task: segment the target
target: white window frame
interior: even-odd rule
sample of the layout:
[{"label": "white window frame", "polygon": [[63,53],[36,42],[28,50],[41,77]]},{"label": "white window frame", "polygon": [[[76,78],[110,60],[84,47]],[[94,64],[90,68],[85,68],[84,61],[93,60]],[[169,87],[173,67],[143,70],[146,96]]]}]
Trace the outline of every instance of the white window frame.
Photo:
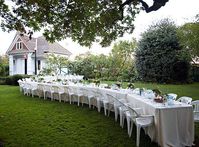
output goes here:
[{"label": "white window frame", "polygon": [[16,48],[17,50],[22,49],[22,41],[20,41],[16,43]]}]

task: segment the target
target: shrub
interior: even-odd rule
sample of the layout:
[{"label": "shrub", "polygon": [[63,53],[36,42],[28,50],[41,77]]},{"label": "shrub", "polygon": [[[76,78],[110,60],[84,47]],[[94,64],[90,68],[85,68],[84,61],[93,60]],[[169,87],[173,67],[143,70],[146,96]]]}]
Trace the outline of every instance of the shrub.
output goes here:
[{"label": "shrub", "polygon": [[191,69],[192,69],[191,72],[191,76],[193,81],[195,82],[199,82],[199,66],[195,65],[193,65]]},{"label": "shrub", "polygon": [[3,82],[6,82],[2,84],[11,85],[16,85],[17,87],[18,83],[17,81],[20,79],[27,78],[31,77],[29,76],[31,75],[20,75],[18,74],[16,75],[5,77],[5,81]]},{"label": "shrub", "polygon": [[188,81],[189,77],[189,60],[188,56],[189,56],[188,52],[180,47],[177,35],[177,29],[174,23],[170,21],[167,19],[165,19],[150,27],[147,31],[142,34],[142,37],[140,41],[139,40],[138,48],[136,51],[136,67],[140,80],[147,82],[157,82],[161,83],[165,82],[167,83],[180,82],[184,82]]}]

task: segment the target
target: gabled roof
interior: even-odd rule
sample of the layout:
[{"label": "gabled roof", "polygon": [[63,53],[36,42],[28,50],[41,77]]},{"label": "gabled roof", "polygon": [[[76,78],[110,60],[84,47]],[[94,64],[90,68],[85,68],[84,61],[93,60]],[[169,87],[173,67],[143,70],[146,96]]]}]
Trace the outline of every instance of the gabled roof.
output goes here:
[{"label": "gabled roof", "polygon": [[[20,35],[20,32],[17,32],[9,48],[6,53],[9,54],[15,54],[24,53],[33,52],[35,51],[36,41],[37,39],[37,55],[40,56],[44,56],[44,53],[53,53],[62,55],[66,55],[70,56],[72,53],[66,49],[56,42],[53,43],[49,43],[43,36],[36,38],[29,39],[29,36],[25,35]],[[24,49],[13,50],[13,48],[15,45],[18,39],[20,39],[24,45],[25,45],[27,49],[26,50]]]},{"label": "gabled roof", "polygon": [[38,51],[37,49],[38,56],[42,55],[44,52],[47,53],[53,53],[62,55],[66,55],[71,56],[69,55],[73,54],[66,49],[56,42],[52,43],[46,42],[48,41],[44,38],[46,37],[40,36],[42,37],[38,37],[37,40],[37,47]]}]

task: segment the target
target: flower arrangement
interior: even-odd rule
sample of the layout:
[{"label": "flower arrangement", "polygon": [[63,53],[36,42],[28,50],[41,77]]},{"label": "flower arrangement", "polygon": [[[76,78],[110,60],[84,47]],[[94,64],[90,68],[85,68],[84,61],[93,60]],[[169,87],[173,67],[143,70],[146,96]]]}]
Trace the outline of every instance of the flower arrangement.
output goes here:
[{"label": "flower arrangement", "polygon": [[128,83],[127,85],[128,89],[134,89],[135,87],[136,86],[132,83]]},{"label": "flower arrangement", "polygon": [[158,89],[155,89],[151,90],[155,93],[155,97],[159,96],[163,93]]},{"label": "flower arrangement", "polygon": [[92,83],[96,83],[94,84],[99,86],[100,82],[101,81],[97,79],[92,81],[94,82]]},{"label": "flower arrangement", "polygon": [[57,79],[57,82],[61,82],[62,80],[61,79]]},{"label": "flower arrangement", "polygon": [[155,96],[154,101],[159,103],[163,103],[166,102],[167,98],[167,94],[163,94],[159,89],[153,89],[153,91],[155,94]]},{"label": "flower arrangement", "polygon": [[42,82],[44,79],[45,78],[40,78],[39,77],[38,82]]}]

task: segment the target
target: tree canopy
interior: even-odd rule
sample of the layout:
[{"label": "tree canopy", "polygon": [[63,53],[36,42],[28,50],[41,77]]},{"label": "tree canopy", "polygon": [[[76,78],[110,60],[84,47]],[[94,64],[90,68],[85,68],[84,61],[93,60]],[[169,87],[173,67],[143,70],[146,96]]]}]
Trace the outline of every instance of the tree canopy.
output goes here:
[{"label": "tree canopy", "polygon": [[196,20],[192,22],[187,23],[180,27],[179,27],[178,31],[178,35],[180,40],[181,45],[185,48],[188,48],[193,58],[195,57],[199,57],[199,14],[197,15],[196,16]]},{"label": "tree canopy", "polygon": [[165,19],[153,25],[146,31],[142,34],[142,38],[140,40],[138,44],[138,47],[136,51],[136,67],[140,80],[142,80],[148,82],[164,82],[168,83],[177,82],[185,82],[189,80],[189,75],[190,63],[189,52],[181,47],[177,36],[177,28],[175,24],[171,21],[167,19]]},{"label": "tree canopy", "polygon": [[152,0],[154,1],[152,6],[149,6],[145,1],[141,0],[74,0],[13,0],[8,6],[8,1],[0,0],[0,9],[1,27],[3,31],[7,31],[16,30],[26,33],[27,29],[31,30],[29,33],[31,39],[32,32],[37,31],[44,30],[43,34],[47,40],[51,41],[60,40],[69,37],[76,41],[81,45],[90,46],[94,42],[99,42],[103,46],[108,46],[114,40],[118,37],[123,36],[124,33],[130,33],[134,30],[134,26],[133,22],[135,18],[136,14],[138,14],[141,9],[147,12],[155,11],[165,5],[169,0]]}]

